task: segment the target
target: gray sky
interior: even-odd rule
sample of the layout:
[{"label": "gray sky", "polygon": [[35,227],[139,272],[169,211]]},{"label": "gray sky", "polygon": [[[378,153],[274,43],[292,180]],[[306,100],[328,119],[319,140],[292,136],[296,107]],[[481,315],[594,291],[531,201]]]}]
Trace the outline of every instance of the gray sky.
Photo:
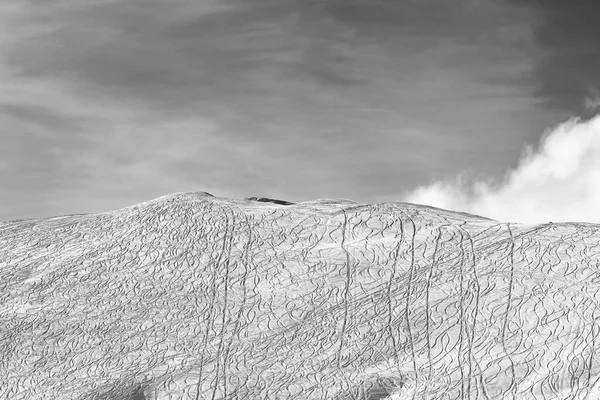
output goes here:
[{"label": "gray sky", "polygon": [[597,2],[537,0],[525,3],[512,0],[179,0],[0,0],[0,220],[107,211],[178,191],[207,191],[220,197],[265,196],[297,201],[337,196],[363,202],[399,200],[415,187],[465,173],[478,178],[497,179],[517,163],[526,143],[535,145],[545,130],[574,115],[592,116],[600,103],[600,54],[597,50],[600,29],[592,18],[600,14]]}]

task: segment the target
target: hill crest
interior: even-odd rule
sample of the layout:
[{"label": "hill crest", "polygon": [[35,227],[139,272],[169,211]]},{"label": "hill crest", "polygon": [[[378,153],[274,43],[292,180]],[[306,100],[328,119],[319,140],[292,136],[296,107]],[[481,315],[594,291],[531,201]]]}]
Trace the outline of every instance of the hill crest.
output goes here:
[{"label": "hill crest", "polygon": [[328,199],[286,205],[242,199],[225,199],[202,193],[176,193],[111,212],[1,223],[0,233],[0,398],[65,400],[104,399],[124,400],[253,399],[417,399],[512,396],[529,399],[589,398],[599,386],[600,368],[592,359],[600,349],[595,338],[596,303],[600,300],[600,237],[597,224],[507,224],[475,216],[406,203],[362,204],[346,200]]}]

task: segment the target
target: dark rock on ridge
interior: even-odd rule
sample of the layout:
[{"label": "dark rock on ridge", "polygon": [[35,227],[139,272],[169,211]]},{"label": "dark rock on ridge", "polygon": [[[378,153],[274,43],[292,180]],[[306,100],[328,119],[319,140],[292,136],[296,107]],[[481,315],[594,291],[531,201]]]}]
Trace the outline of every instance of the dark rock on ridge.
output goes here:
[{"label": "dark rock on ridge", "polygon": [[281,205],[292,205],[296,203],[294,203],[282,200],[278,200],[274,199],[259,197],[249,197],[245,200],[249,200],[261,202],[267,202],[276,204]]}]

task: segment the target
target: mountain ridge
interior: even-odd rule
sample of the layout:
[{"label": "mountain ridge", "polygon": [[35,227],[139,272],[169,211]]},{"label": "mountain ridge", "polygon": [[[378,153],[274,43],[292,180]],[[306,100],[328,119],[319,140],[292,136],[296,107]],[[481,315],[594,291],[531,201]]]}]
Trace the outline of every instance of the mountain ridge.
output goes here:
[{"label": "mountain ridge", "polygon": [[110,212],[0,223],[0,399],[109,399],[113,400],[214,399],[421,399],[517,396],[524,399],[596,398],[600,368],[593,359],[600,346],[593,340],[600,279],[599,226],[595,224],[515,224],[408,203],[362,204],[343,199],[328,199],[285,205],[252,200],[218,198],[202,191],[165,196]]}]

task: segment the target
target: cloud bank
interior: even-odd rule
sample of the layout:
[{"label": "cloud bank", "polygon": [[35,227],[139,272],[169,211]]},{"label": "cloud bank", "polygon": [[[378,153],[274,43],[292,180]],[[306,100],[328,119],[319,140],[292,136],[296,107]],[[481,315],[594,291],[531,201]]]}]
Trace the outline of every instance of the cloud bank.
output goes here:
[{"label": "cloud bank", "polygon": [[508,171],[500,183],[483,180],[468,180],[461,175],[452,181],[442,181],[419,187],[406,196],[405,201],[459,211],[463,211],[485,216],[502,221],[528,223],[565,222],[593,222],[600,223],[600,114],[588,120],[573,118],[548,131],[542,136],[538,147],[526,146],[517,167]]}]

